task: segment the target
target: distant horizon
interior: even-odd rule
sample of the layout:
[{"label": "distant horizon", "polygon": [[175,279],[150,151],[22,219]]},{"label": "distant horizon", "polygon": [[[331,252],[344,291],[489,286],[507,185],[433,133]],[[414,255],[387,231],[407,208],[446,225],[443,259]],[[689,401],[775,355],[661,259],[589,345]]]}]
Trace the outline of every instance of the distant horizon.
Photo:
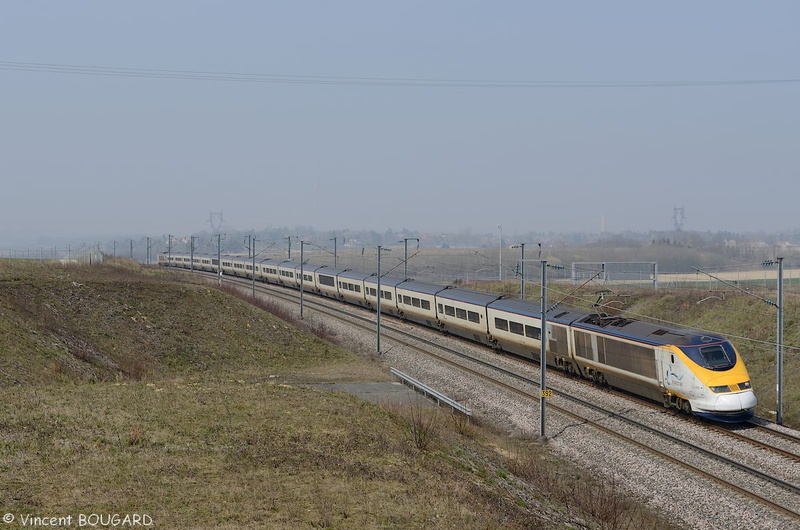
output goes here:
[{"label": "distant horizon", "polygon": [[[510,231],[504,227],[503,238],[505,243],[512,244],[522,236],[537,236],[544,239],[553,239],[572,238],[597,240],[606,237],[626,237],[634,239],[647,239],[653,236],[711,236],[728,235],[752,242],[784,236],[791,238],[788,242],[800,244],[800,228],[782,231],[733,232],[728,230],[714,231],[680,230],[654,230],[638,231],[632,230],[596,232],[564,232]],[[491,241],[499,242],[499,230],[481,232],[467,229],[457,232],[438,232],[431,230],[418,231],[414,230],[393,229],[383,230],[320,229],[313,227],[279,227],[253,230],[241,230],[233,228],[226,228],[221,232],[239,235],[273,233],[278,232],[284,235],[272,237],[282,238],[289,234],[313,237],[317,236],[350,235],[374,235],[383,236],[389,233],[399,236],[405,234],[409,237],[437,238],[448,235],[473,240],[481,238]],[[72,237],[40,236],[34,239],[21,238],[15,242],[0,242],[0,249],[34,249],[57,245],[107,245],[116,240],[121,251],[130,246],[130,240],[134,240],[134,245],[139,246],[149,236],[153,241],[167,239],[168,233],[158,235],[124,234],[114,234],[108,235],[94,234]],[[209,237],[215,235],[207,229],[188,233],[172,233],[175,240],[201,235]]]}]

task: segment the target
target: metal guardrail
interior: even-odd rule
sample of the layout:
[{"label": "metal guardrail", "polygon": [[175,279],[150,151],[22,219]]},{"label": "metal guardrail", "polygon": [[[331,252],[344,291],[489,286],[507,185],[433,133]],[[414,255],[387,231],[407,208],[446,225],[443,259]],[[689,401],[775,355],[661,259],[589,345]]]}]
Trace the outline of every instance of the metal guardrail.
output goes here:
[{"label": "metal guardrail", "polygon": [[410,386],[416,391],[421,393],[427,397],[434,399],[440,407],[443,403],[468,417],[472,415],[471,409],[457,402],[425,384],[408,375],[391,367],[390,372],[401,380],[403,384]]}]

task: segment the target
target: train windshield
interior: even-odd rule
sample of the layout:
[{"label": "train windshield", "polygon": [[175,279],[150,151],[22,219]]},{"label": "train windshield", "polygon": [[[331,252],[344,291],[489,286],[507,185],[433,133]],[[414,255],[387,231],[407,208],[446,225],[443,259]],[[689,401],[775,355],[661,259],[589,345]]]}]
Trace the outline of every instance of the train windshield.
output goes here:
[{"label": "train windshield", "polygon": [[680,347],[693,361],[704,368],[716,371],[721,371],[731,369],[736,363],[736,355],[731,344],[727,342],[702,346]]}]

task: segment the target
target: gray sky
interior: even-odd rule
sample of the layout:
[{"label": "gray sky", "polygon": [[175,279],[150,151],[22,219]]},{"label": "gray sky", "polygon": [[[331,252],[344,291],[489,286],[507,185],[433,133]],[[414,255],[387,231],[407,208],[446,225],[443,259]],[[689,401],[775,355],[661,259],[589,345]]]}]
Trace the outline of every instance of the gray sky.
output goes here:
[{"label": "gray sky", "polygon": [[[602,216],[609,231],[671,229],[673,206],[685,206],[687,230],[744,231],[800,228],[798,163],[800,159],[800,3],[792,1],[562,2],[403,1],[399,2],[134,1],[24,1],[0,5],[0,159],[3,189],[0,201],[0,243],[20,237],[79,237],[85,234],[178,234],[207,229],[209,211],[223,211],[229,225],[240,229],[308,225],[321,229],[397,229],[494,232],[499,222],[509,231],[599,231]],[[40,63],[154,70],[311,76],[303,82],[233,82],[231,74],[214,80],[143,77],[139,71],[123,76],[44,72]],[[610,86],[622,82],[690,82],[689,86]],[[453,86],[451,80],[489,81],[498,86]],[[782,83],[738,83],[738,81],[796,80]],[[526,81],[534,85],[513,88],[508,81]]]}]

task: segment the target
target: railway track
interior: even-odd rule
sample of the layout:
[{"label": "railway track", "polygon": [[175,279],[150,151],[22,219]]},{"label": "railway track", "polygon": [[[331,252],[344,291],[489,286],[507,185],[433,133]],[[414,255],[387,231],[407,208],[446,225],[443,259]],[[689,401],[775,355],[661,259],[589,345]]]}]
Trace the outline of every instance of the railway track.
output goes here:
[{"label": "railway track", "polygon": [[[800,463],[800,437],[772,428],[771,423],[757,417],[743,425],[720,425],[701,418],[689,416],[681,412],[670,409],[665,409],[660,405],[633,395],[613,389],[607,388],[607,392],[621,396],[653,410],[664,412],[679,418],[684,421],[688,421],[734,440],[746,443],[755,448],[764,450],[783,457],[793,462]],[[771,442],[756,438],[756,436],[772,438]],[[757,433],[755,436],[749,435],[751,431]]]},{"label": "railway track", "polygon": [[[548,409],[556,411],[576,425],[587,426],[621,442],[657,457],[661,460],[752,500],[790,520],[794,524],[800,524],[800,487],[795,468],[800,459],[800,440],[782,432],[784,442],[794,444],[794,449],[777,446],[730,429],[680,418],[683,423],[701,426],[703,433],[712,432],[769,453],[769,459],[777,462],[772,469],[764,469],[740,456],[748,451],[740,449],[726,456],[715,447],[702,447],[696,439],[680,437],[627,414],[610,410],[604,405],[578,397],[549,383],[548,388],[555,396],[548,401]],[[429,340],[419,331],[407,331],[394,324],[394,319],[385,319],[381,327],[384,338],[469,376],[524,400],[539,402],[539,381],[523,374],[524,370],[509,369],[441,344],[439,339]],[[355,311],[344,312],[340,302],[320,297],[305,300],[306,306],[327,317],[339,320],[374,334],[375,321],[373,312],[347,305]],[[281,286],[257,283],[256,290],[297,305],[300,293]],[[236,280],[226,277],[225,281],[250,291],[250,280]],[[786,473],[775,473],[775,469],[787,469]],[[498,359],[511,360],[506,356],[494,356]],[[754,429],[764,430],[766,426],[760,425]],[[781,432],[768,428],[771,434]]]}]

